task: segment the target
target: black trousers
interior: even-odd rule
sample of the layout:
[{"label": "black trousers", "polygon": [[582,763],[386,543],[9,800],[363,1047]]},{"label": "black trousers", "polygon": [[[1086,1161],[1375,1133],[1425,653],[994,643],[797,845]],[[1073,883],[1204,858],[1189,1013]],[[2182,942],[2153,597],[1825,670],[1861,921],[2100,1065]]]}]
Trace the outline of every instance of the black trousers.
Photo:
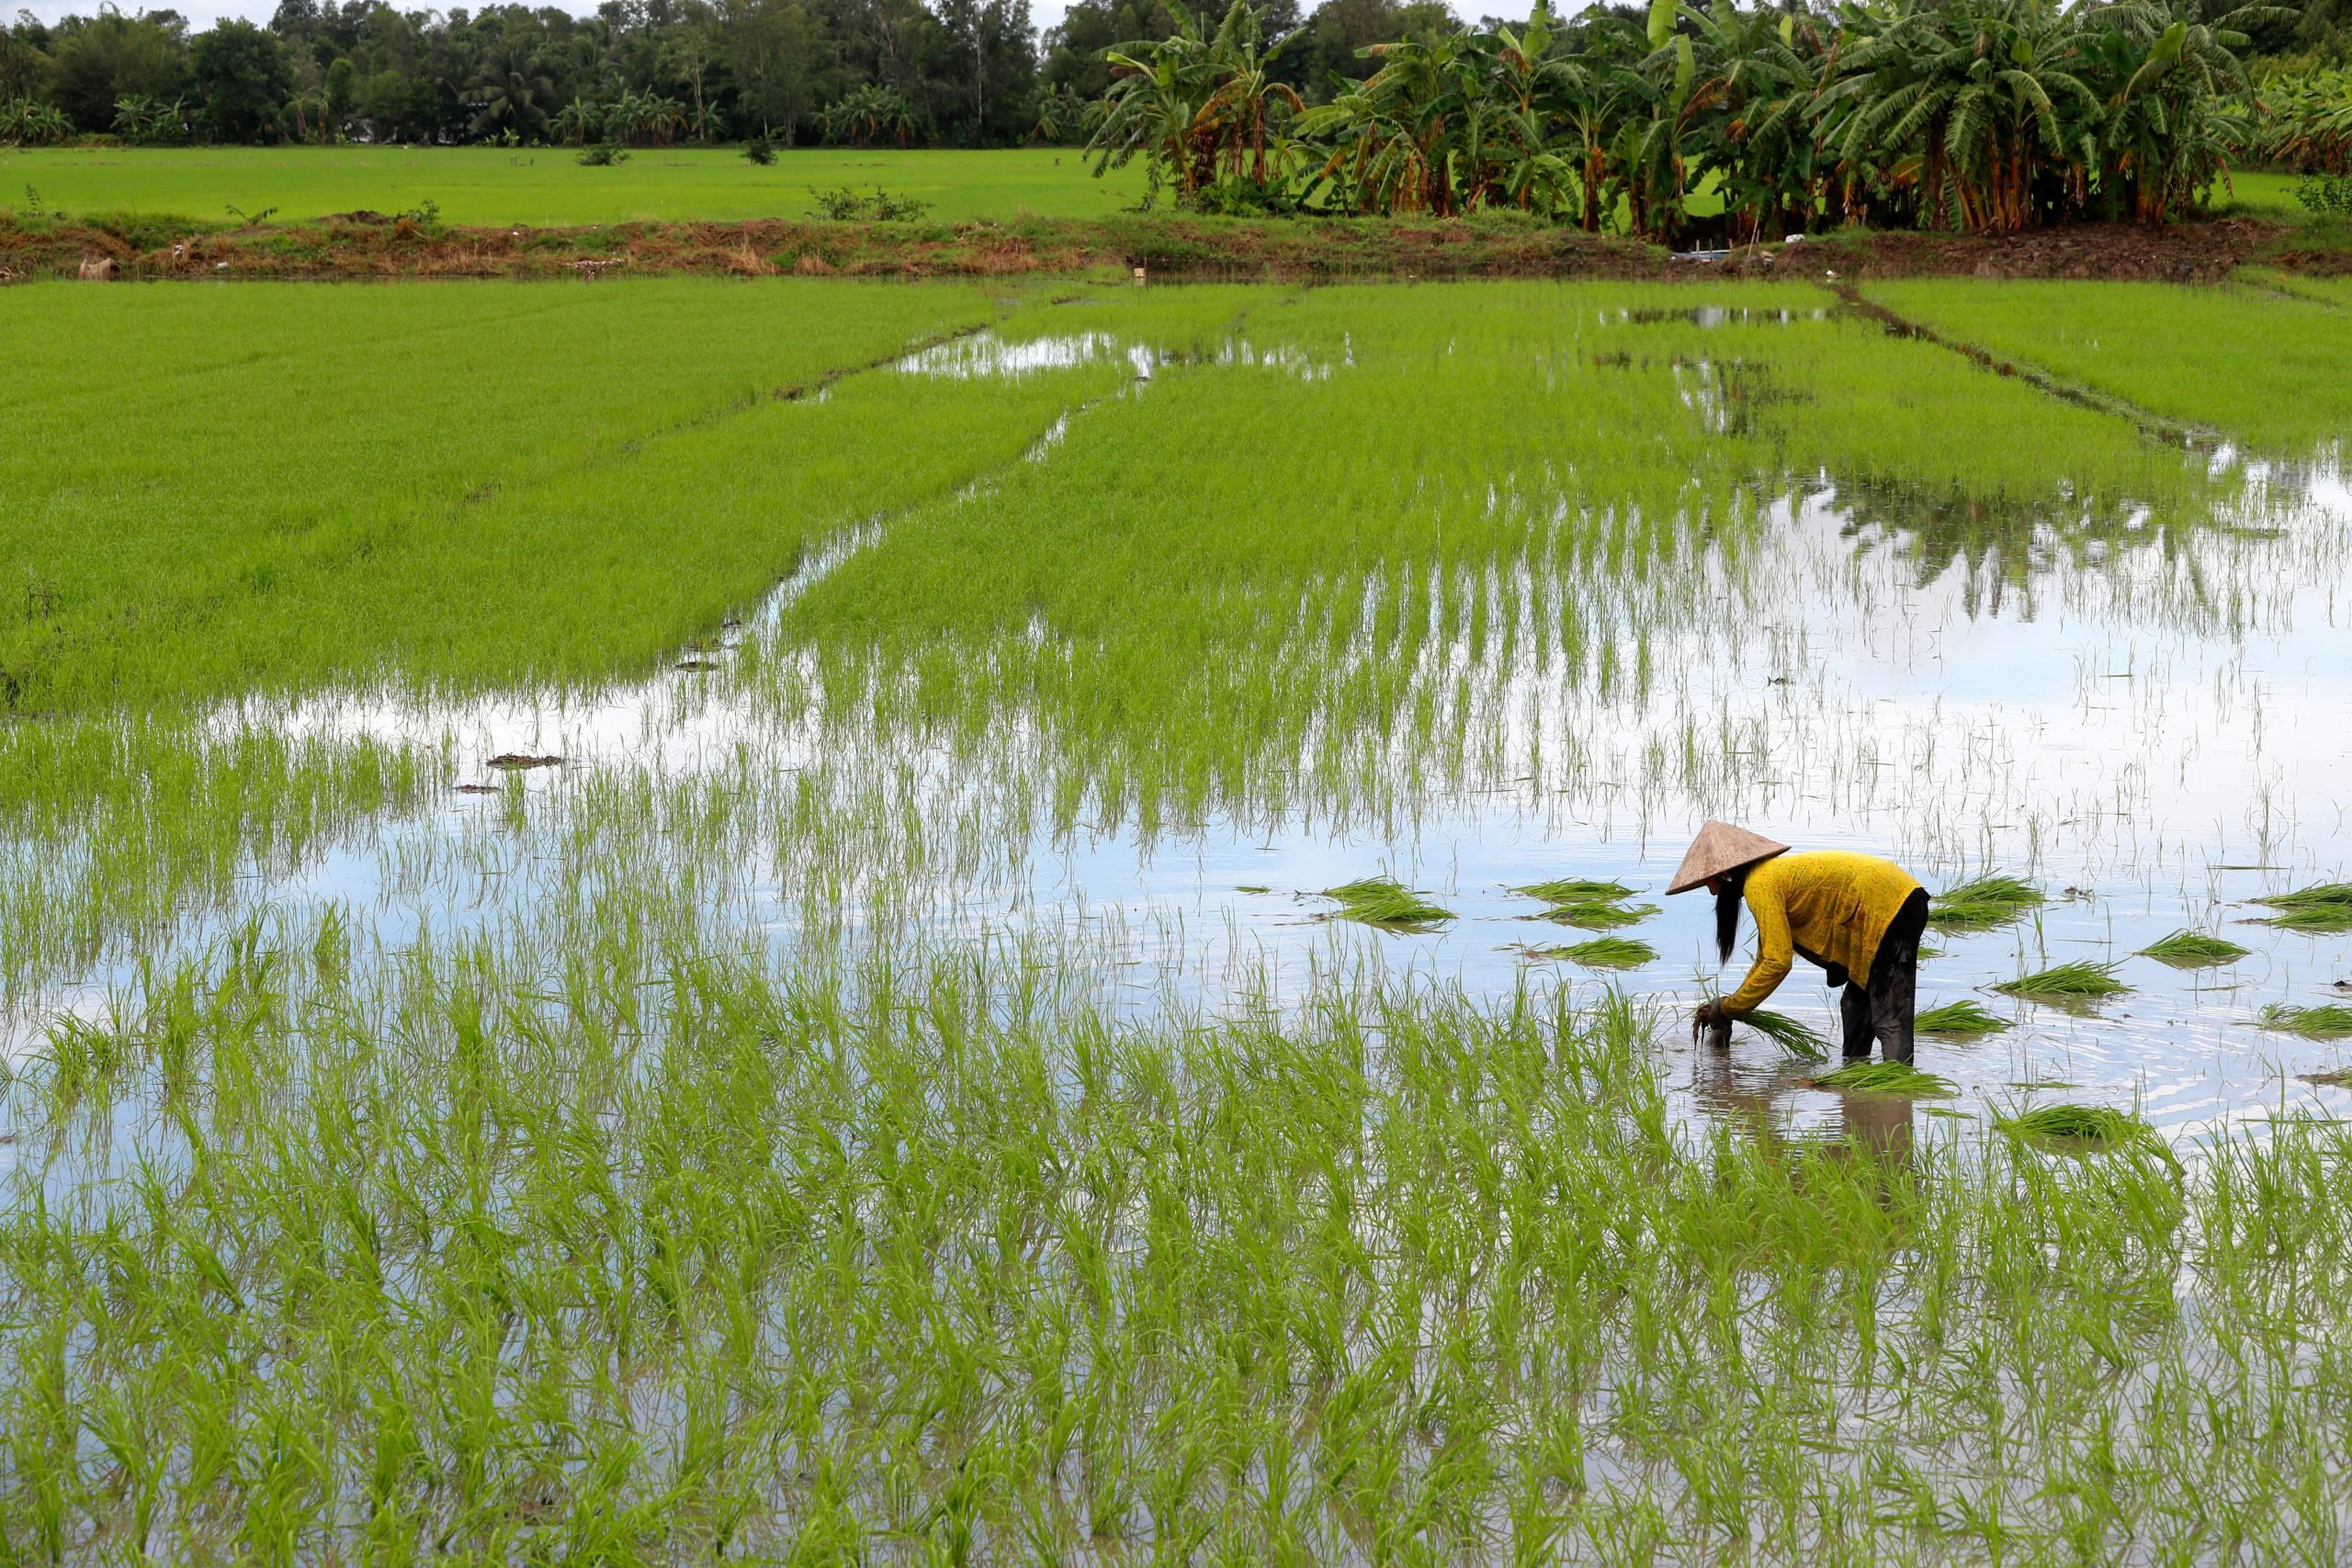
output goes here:
[{"label": "black trousers", "polygon": [[1849,1060],[1867,1056],[1875,1037],[1885,1061],[1907,1063],[1913,1061],[1917,970],[1919,942],[1925,930],[1928,903],[1925,889],[1915,889],[1892,920],[1881,941],[1866,983],[1849,978],[1840,998],[1845,1055]]}]

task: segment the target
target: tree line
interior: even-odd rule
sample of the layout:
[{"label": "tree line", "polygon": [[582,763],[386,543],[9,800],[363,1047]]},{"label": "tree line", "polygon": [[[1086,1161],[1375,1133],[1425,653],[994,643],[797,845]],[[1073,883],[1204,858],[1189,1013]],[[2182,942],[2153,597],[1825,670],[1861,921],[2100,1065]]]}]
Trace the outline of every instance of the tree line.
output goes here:
[{"label": "tree line", "polygon": [[[290,141],[662,144],[764,138],[782,143],[987,146],[1034,141],[1082,143],[1085,107],[1109,85],[1104,51],[1115,43],[1170,37],[1181,26],[1162,0],[1079,0],[1059,27],[1039,33],[1025,0],[608,0],[584,17],[550,6],[401,11],[379,0],[282,0],[266,26],[232,19],[198,32],[170,9],[125,13],[110,6],[47,25],[24,13],[0,28],[0,144],[112,136],[135,144]],[[1363,46],[1452,25],[1440,0],[1331,0],[1305,15],[1294,0],[1276,0],[1268,17],[1307,36],[1286,61],[1298,83],[1363,74]]]},{"label": "tree line", "polygon": [[[2161,221],[2193,209],[2233,163],[2258,157],[2339,167],[2352,141],[2352,99],[2344,73],[2281,73],[2257,90],[2246,62],[2258,33],[2301,24],[2291,9],[2188,0],[2125,0],[2064,6],[2052,0],[1849,0],[1832,11],[1657,0],[1645,11],[1592,9],[1565,22],[1542,6],[1522,25],[1487,22],[1364,47],[1370,73],[1310,103],[1280,68],[1306,30],[1276,31],[1251,0],[1237,0],[1216,25],[1182,12],[1174,35],[1110,51],[1107,91],[1089,121],[1098,167],[1145,158],[1154,187],[1205,211],[1460,214],[1496,208],[1659,240],[1775,238],[1827,221],[2002,232],[2080,218]],[[2288,127],[2337,129],[2300,150]],[[1721,202],[1721,218],[1693,216],[1692,197]]]}]

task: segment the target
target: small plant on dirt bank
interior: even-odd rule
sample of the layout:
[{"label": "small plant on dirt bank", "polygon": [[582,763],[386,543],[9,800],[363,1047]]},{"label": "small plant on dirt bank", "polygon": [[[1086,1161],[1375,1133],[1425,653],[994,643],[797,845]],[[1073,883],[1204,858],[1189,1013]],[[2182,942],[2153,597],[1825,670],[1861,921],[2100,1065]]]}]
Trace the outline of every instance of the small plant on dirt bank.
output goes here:
[{"label": "small plant on dirt bank", "polygon": [[2306,176],[2296,191],[2297,202],[2316,218],[2352,217],[2352,175],[2318,174]]},{"label": "small plant on dirt bank", "polygon": [[761,166],[772,165],[775,160],[775,150],[774,145],[765,136],[749,141],[742,149],[742,156],[752,164]]}]

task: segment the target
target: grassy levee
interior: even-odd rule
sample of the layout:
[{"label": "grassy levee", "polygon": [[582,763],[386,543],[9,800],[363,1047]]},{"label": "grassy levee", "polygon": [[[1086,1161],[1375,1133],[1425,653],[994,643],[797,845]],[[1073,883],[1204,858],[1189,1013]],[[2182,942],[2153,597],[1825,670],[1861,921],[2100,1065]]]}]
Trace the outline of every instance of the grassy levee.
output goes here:
[{"label": "grassy levee", "polygon": [[866,196],[876,186],[928,203],[940,219],[1102,216],[1138,202],[1146,183],[1140,164],[1094,178],[1089,163],[1072,149],[925,150],[787,149],[770,166],[754,165],[731,148],[643,149],[615,166],[582,167],[572,148],[439,148],[390,146],[149,149],[28,149],[0,151],[0,206],[28,209],[27,187],[49,212],[222,219],[232,206],[249,217],[275,208],[277,221],[305,220],[363,209],[393,215],[432,204],[453,223],[555,225],[804,217],[818,193],[847,186]]},{"label": "grassy levee", "polygon": [[[2176,421],[2213,428],[2268,450],[2301,456],[2352,431],[2352,379],[2342,373],[2352,357],[2352,315],[2251,288],[2226,288],[2191,295],[2157,284],[2029,282],[1987,285],[1964,282],[1893,281],[1870,284],[1867,293],[1900,313],[1953,337]],[[2303,280],[2297,288],[2334,288],[2324,280]]]},{"label": "grassy levee", "polygon": [[[1975,1559],[2029,1538],[2090,1560],[2134,1548],[2193,1558],[2224,1541],[2266,1559],[2332,1525],[2346,1419],[2330,1346],[2352,1334],[2346,1209],[2334,1180],[2352,1134],[2323,1122],[2217,1145],[2187,1179],[2154,1146],[2058,1159],[1984,1133],[1914,1138],[1903,1101],[1851,1096],[1885,1151],[1668,1129],[1660,1060],[1631,1010],[1323,983],[1287,1010],[1121,1026],[1035,979],[1076,955],[906,955],[856,971],[770,973],[680,942],[675,905],[643,886],[581,927],[521,942],[425,944],[354,980],[345,931],[251,927],[202,971],[156,976],[116,1020],[59,1026],[44,1073],[11,1091],[21,1158],[0,1222],[0,1407],[9,1438],[0,1534],[21,1555],[259,1561],[537,1558],[832,1560],[916,1550],[972,1561],[1163,1552],[1261,1562],[1697,1553],[1731,1540],[1771,1561]],[[142,1125],[147,1156],[51,1169],[48,1156],[102,1145],[108,1123]]]}]

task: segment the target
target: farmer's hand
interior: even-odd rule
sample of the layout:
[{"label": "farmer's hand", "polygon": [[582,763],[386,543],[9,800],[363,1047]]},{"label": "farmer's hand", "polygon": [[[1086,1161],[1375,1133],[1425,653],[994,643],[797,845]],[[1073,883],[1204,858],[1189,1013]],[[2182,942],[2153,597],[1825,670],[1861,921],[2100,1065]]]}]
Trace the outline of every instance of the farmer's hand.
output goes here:
[{"label": "farmer's hand", "polygon": [[1703,1032],[1712,1035],[1711,1042],[1719,1048],[1728,1046],[1731,1018],[1718,999],[1711,999],[1699,1006],[1693,1014],[1692,1037],[1695,1043]]}]

